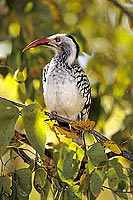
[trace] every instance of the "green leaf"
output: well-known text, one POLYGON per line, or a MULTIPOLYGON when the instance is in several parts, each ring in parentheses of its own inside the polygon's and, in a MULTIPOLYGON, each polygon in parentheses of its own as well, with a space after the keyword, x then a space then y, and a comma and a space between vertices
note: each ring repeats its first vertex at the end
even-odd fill
POLYGON ((14 74, 14 76, 15 80, 19 83, 21 83, 25 81, 27 77, 24 73, 25 72, 18 70, 20 69, 17 69, 14 74))
POLYGON ((9 176, 0 176, 0 194, 4 194, 8 196, 11 195, 11 191, 12 192, 10 188, 11 188, 11 178, 10 180, 9 176))
POLYGON ((68 183, 70 185, 77 176, 81 165, 81 162, 84 156, 84 152, 82 148, 77 145, 76 143, 72 142, 68 147, 65 145, 63 145, 60 151, 60 158, 58 162, 57 167, 58 173, 62 181, 68 183))
POLYGON ((17 148, 24 148, 25 146, 26 145, 22 142, 13 138, 13 140, 12 138, 8 146, 6 147, 10 148, 14 148, 12 147, 17 148))
POLYGON ((6 196, 7 195, 2 195, 1 198, 1 200, 11 200, 10 197, 6 196))
POLYGON ((88 159, 87 170, 88 174, 91 174, 94 170, 95 169, 91 161, 89 160, 88 159))
POLYGON ((110 162, 112 167, 112 169, 113 167, 118 177, 119 182, 117 190, 121 191, 126 190, 127 191, 129 186, 128 179, 126 174, 124 174, 123 167, 119 162, 117 158, 113 158, 110 162))
POLYGON ((120 164, 117 158, 112 158, 114 159, 110 160, 110 162, 112 166, 115 170, 120 180, 122 180, 127 181, 127 177, 126 176, 123 172, 123 167, 121 163, 120 164))
POLYGON ((22 169, 18 169, 18 170, 14 172, 14 179, 16 191, 18 199, 27 200, 29 196, 30 192, 31 194, 32 184, 31 180, 32 176, 32 173, 30 169, 28 168, 24 168, 22 169))
POLYGON ((32 104, 26 107, 22 110, 22 114, 24 126, 26 133, 27 137, 29 141, 33 147, 33 148, 37 150, 37 151, 40 155, 42 158, 44 155, 45 146, 46 138, 46 132, 44 122, 45 118, 44 113, 41 108, 39 104, 32 104))
POLYGON ((36 190, 40 193, 42 193, 42 189, 44 188, 46 182, 47 174, 45 170, 43 169, 45 168, 39 168, 35 170, 34 181, 34 186, 36 190))
POLYGON ((103 146, 99 143, 94 143, 96 144, 93 144, 87 152, 87 155, 94 166, 98 166, 99 164, 103 164, 102 163, 107 161, 108 160, 106 154, 105 154, 103 146))
POLYGON ((128 197, 126 193, 120 192, 116 192, 117 196, 121 197, 120 198, 120 199, 124 199, 128 200, 128 197))
POLYGON ((104 181, 105 174, 101 171, 99 170, 95 170, 95 171, 92 175, 90 181, 90 189, 93 195, 96 197, 100 194, 102 186, 102 185, 104 181))
POLYGON ((41 200, 46 200, 48 196, 50 189, 51 191, 51 186, 50 182, 46 179, 45 186, 43 188, 43 193, 41 195, 41 200))
POLYGON ((133 124, 133 114, 130 114, 126 116, 124 122, 130 133, 132 136, 133 124))
POLYGON ((94 98, 92 98, 92 101, 90 111, 90 119, 95 120, 93 121, 97 122, 100 116, 101 108, 100 110, 101 106, 101 98, 98 96, 94 98))
POLYGON ((108 184, 111 189, 116 190, 117 190, 119 182, 119 179, 117 174, 114 168, 112 168, 108 170, 106 174, 106 175, 108 178, 108 184))
POLYGON ((81 193, 78 192, 79 188, 79 186, 75 185, 77 186, 71 186, 67 188, 64 192, 64 196, 63 200, 81 200, 81 193))
POLYGON ((95 200, 97 197, 94 196, 91 191, 88 191, 88 200, 95 200))
POLYGON ((89 175, 88 175, 85 173, 81 176, 80 181, 80 186, 79 191, 80 191, 86 196, 88 192, 90 184, 89 186, 90 179, 88 178, 90 178, 89 175))
POLYGON ((12 137, 14 129, 14 127, 19 116, 19 111, 17 107, 16 107, 11 103, 5 100, 1 100, 3 101, 0 101, 0 155, 1 157, 4 152, 12 137))

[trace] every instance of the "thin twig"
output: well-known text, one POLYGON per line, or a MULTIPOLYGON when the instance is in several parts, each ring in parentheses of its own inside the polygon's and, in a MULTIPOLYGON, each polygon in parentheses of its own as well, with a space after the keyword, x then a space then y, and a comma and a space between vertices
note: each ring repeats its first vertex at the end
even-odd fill
POLYGON ((21 148, 16 149, 18 148, 13 148, 13 149, 23 160, 25 162, 30 165, 31 163, 32 165, 33 161, 21 148))
POLYGON ((52 112, 51 113, 46 111, 44 111, 44 114, 48 116, 50 116, 48 117, 52 120, 54 120, 54 119, 60 122, 64 122, 69 124, 69 123, 72 121, 68 119, 58 115, 56 113, 52 112))
POLYGON ((118 8, 129 17, 132 22, 133 22, 133 16, 129 11, 128 9, 127 9, 121 4, 117 1, 115 0, 107 0, 111 3, 115 5, 113 6, 116 6, 118 8))
POLYGON ((126 194, 131 194, 131 192, 129 191, 125 191, 117 190, 113 190, 113 189, 106 186, 102 186, 102 188, 104 188, 108 190, 110 190, 115 193, 120 192, 126 194))
POLYGON ((10 102, 19 107, 22 107, 23 108, 27 106, 24 104, 19 103, 8 99, 0 96, 0 101, 3 100, 5 100, 10 102))
POLYGON ((113 152, 112 151, 107 153, 108 158, 111 158, 115 156, 121 156, 131 161, 133 161, 133 153, 129 152, 130 151, 122 150, 121 148, 121 154, 117 154, 113 152))

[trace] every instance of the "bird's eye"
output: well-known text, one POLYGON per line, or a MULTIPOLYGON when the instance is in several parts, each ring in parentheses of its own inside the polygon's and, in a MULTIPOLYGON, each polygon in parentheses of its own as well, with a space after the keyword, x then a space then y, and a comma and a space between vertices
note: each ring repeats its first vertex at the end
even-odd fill
POLYGON ((59 37, 57 37, 55 38, 56 42, 60 42, 61 41, 59 37))

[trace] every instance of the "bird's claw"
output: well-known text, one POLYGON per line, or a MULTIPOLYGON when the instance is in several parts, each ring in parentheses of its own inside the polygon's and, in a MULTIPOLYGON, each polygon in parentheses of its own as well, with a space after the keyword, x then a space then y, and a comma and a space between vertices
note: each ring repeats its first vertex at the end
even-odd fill
POLYGON ((57 118, 57 112, 55 111, 51 111, 50 114, 49 118, 51 119, 49 120, 56 120, 57 118))

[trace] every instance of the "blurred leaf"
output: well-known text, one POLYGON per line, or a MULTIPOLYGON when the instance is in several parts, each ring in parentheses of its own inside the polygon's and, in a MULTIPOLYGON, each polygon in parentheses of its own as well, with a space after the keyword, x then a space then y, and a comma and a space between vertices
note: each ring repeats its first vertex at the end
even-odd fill
POLYGON ((9 32, 11 36, 15 37, 19 36, 20 32, 20 24, 17 22, 12 22, 11 24, 10 22, 9 28, 9 32))
POLYGON ((17 69, 14 74, 15 81, 16 80, 19 84, 19 88, 20 88, 22 93, 25 94, 26 94, 25 81, 27 77, 26 70, 21 71, 18 69, 17 69))
POLYGON ((97 166, 103 163, 104 161, 104 163, 108 161, 106 154, 105 154, 103 146, 102 147, 100 143, 94 143, 89 149, 87 152, 87 155, 90 160, 94 166, 97 166))
POLYGON ((112 158, 114 159, 110 160, 110 162, 112 166, 115 170, 117 174, 117 176, 118 176, 120 180, 122 180, 126 181, 127 180, 127 176, 125 175, 123 171, 123 167, 121 163, 119 162, 117 158, 112 158))
POLYGON ((31 1, 27 2, 27 3, 24 9, 24 12, 27 13, 31 11, 33 7, 33 3, 34 2, 31 1))
POLYGON ((80 200, 81 198, 81 193, 78 192, 79 186, 69 186, 64 192, 64 196, 63 200, 69 200, 67 199, 76 200, 80 200))
POLYGON ((23 82, 21 83, 19 83, 19 87, 20 89, 23 94, 27 94, 26 93, 25 83, 23 82))
POLYGON ((44 155, 45 146, 46 138, 46 132, 44 122, 45 118, 44 113, 42 109, 39 104, 35 104, 35 103, 25 107, 22 111, 22 115, 24 126, 26 133, 28 139, 31 144, 37 151, 40 155, 42 158, 44 155))
POLYGON ((91 191, 88 191, 88 199, 86 200, 94 200, 98 197, 95 197, 91 191))
POLYGON ((2 199, 0 200, 10 200, 10 197, 6 196, 7 195, 2 195, 1 197, 2 199))
POLYGON ((132 169, 128 171, 128 173, 130 180, 130 191, 132 196, 133 194, 133 170, 132 169))
POLYGON ((94 171, 95 168, 90 160, 88 160, 87 169, 87 173, 90 174, 94 171))
POLYGON ((38 192, 43 194, 43 189, 45 185, 47 176, 46 170, 45 172, 44 168, 39 168, 35 170, 34 181, 34 186, 35 188, 38 192))
POLYGON ((62 145, 62 146, 60 150, 60 159, 58 161, 57 168, 59 176, 62 181, 67 183, 71 185, 73 181, 73 180, 77 177, 78 173, 79 168, 80 170, 81 162, 84 156, 84 152, 82 148, 77 145, 77 144, 72 142, 68 148, 66 145, 62 145))
POLYGON ((126 144, 129 139, 129 134, 127 130, 122 130, 124 131, 121 130, 117 132, 111 137, 113 138, 110 138, 118 144, 121 145, 125 143, 126 141, 126 144))
POLYGON ((133 129, 133 114, 129 114, 131 115, 127 115, 125 118, 124 123, 128 129, 131 135, 132 135, 133 131, 132 133, 133 129))
POLYGON ((116 192, 116 193, 121 199, 125 199, 128 200, 128 197, 126 193, 120 192, 116 192))
POLYGON ((1 100, 3 101, 0 101, 0 157, 3 154, 12 137, 14 131, 14 127, 19 116, 19 110, 11 103, 5 100, 1 100))
POLYGON ((117 154, 121 154, 121 151, 117 144, 113 141, 111 140, 106 140, 104 143, 104 147, 107 147, 108 148, 113 152, 117 154))
POLYGON ((108 170, 106 174, 106 175, 108 178, 108 184, 111 189, 115 191, 116 190, 117 190, 119 182, 119 179, 116 172, 114 168, 112 168, 108 170))
POLYGON ((98 97, 92 98, 92 101, 90 111, 90 118, 89 116, 90 119, 95 121, 96 122, 97 122, 100 116, 100 111, 101 103, 99 95, 98 97))
POLYGON ((123 167, 121 163, 119 163, 118 159, 114 158, 111 160, 110 161, 111 165, 114 169, 117 175, 119 180, 118 189, 116 190, 123 192, 123 190, 126 190, 127 191, 129 186, 127 185, 129 185, 128 180, 128 178, 126 174, 124 174, 123 167))
POLYGON ((24 168, 22 169, 18 169, 18 170, 14 172, 13 177, 13 185, 14 183, 13 188, 14 188, 13 191, 12 197, 15 196, 15 198, 18 197, 18 199, 27 200, 29 199, 29 194, 31 193, 32 185, 31 179, 32 175, 32 173, 30 169, 28 168, 24 168))
POLYGON ((83 191, 81 192, 85 195, 87 195, 88 190, 89 186, 89 176, 85 173, 81 176, 80 181, 80 186, 79 191, 83 191))
POLYGON ((48 196, 49 192, 51 189, 51 183, 47 180, 49 179, 46 179, 45 186, 43 188, 43 193, 41 195, 41 200, 46 200, 48 196))
POLYGON ((17 82, 20 83, 24 82, 26 80, 27 76, 24 72, 19 70, 20 69, 17 69, 14 74, 14 77, 17 82))
POLYGON ((24 148, 25 146, 25 144, 23 142, 13 139, 12 138, 8 146, 6 147, 9 148, 24 148))
POLYGON ((99 170, 95 170, 91 177, 90 182, 90 189, 93 195, 96 197, 98 196, 101 190, 102 186, 102 185, 104 181, 105 174, 101 171, 99 170))
POLYGON ((11 187, 11 178, 10 180, 9 176, 0 176, 0 195, 5 194, 7 196, 11 195, 12 192, 11 187))

